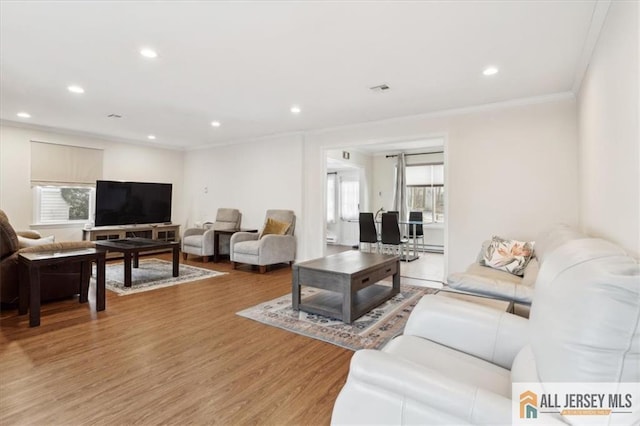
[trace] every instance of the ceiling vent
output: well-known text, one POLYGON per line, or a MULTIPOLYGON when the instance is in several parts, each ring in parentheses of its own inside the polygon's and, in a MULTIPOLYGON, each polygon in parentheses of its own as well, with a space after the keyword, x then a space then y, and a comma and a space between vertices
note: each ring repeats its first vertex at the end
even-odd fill
POLYGON ((109 118, 114 118, 118 119, 122 118, 122 115, 113 113, 106 116, 109 118))
POLYGON ((386 84, 381 84, 376 86, 370 87, 370 90, 374 92, 384 92, 390 90, 390 87, 386 84))

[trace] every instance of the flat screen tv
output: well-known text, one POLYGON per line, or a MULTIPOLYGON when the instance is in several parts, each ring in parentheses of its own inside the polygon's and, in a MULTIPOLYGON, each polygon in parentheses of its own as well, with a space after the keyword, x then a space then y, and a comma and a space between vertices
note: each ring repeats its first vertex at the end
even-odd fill
POLYGON ((98 180, 96 184, 96 195, 95 226, 129 225, 171 222, 171 212, 172 184, 162 183, 126 182, 98 180))

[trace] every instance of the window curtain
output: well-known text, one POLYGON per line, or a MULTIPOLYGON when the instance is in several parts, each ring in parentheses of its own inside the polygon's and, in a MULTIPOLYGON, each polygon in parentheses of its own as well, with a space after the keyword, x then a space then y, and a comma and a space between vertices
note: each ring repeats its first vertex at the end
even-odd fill
POLYGON ((340 209, 341 219, 346 221, 359 219, 359 180, 355 177, 342 176, 340 184, 340 209))
POLYGON ((97 180, 102 179, 103 163, 103 150, 73 146, 31 141, 31 181, 33 186, 45 185, 78 186, 95 186, 97 180))
POLYGON ((394 210, 399 212, 399 221, 407 221, 408 215, 408 208, 406 186, 406 159, 404 153, 400 153, 397 158, 395 186, 394 189, 394 210))

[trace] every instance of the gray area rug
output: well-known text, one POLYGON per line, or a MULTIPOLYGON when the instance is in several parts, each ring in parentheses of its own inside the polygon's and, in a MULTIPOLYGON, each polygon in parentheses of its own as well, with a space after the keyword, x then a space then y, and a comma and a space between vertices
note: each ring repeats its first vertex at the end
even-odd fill
MULTIPOLYGON (((291 294, 286 295, 241 311, 237 315, 286 330, 330 343, 350 350, 369 349, 380 349, 394 337, 402 333, 409 315, 423 295, 438 293, 437 289, 426 288, 407 285, 401 285, 401 292, 389 300, 358 319, 349 325, 337 320, 319 315, 293 310, 291 294)), ((302 298, 308 297, 324 290, 307 287, 302 289, 302 298)))
MULTIPOLYGON (((219 272, 187 265, 180 264, 178 277, 172 277, 172 262, 154 258, 142 259, 139 262, 139 268, 132 268, 132 288, 124 287, 124 273, 123 262, 109 263, 106 266, 106 289, 114 292, 120 295, 125 295, 138 293, 176 285, 194 282, 203 279, 223 275, 227 273, 219 272)), ((95 266, 91 281, 95 281, 95 266)))

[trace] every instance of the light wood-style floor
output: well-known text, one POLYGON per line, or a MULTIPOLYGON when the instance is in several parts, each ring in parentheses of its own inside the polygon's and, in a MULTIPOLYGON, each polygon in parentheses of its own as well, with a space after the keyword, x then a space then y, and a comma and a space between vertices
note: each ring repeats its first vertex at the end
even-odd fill
MULTIPOLYGON (((17 316, 17 310, 0 313, 0 425, 28 424, 47 425, 200 424, 321 425, 329 423, 334 401, 346 378, 352 352, 326 343, 258 323, 235 315, 237 311, 291 292, 291 272, 287 266, 262 275, 248 270, 232 271, 229 263, 203 263, 200 258, 190 256, 187 264, 219 270, 230 274, 193 283, 126 296, 107 292, 107 309, 96 316, 91 295, 91 308, 72 300, 43 305, 41 327, 28 328, 28 316, 17 316)), ((169 255, 154 255, 168 260, 169 255)))

